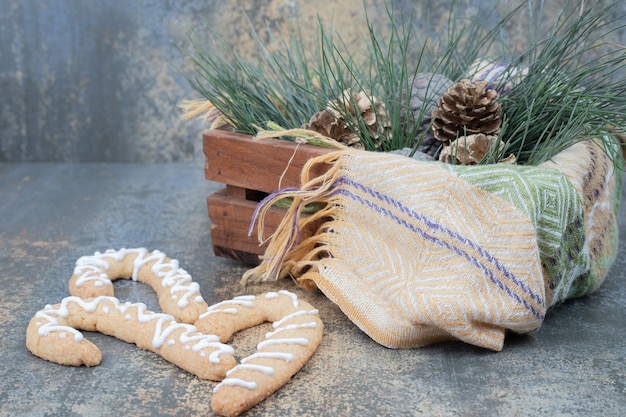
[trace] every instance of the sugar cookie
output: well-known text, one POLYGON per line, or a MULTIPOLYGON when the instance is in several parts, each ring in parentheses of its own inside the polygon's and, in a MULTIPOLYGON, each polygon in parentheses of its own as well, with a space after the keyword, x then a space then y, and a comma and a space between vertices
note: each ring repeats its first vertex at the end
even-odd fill
POLYGON ((70 294, 85 299, 101 296, 113 296, 113 290, 112 281, 122 278, 128 278, 145 283, 153 287, 157 294, 162 311, 173 316, 179 321, 192 324, 209 307, 200 294, 199 286, 184 269, 180 268, 177 260, 168 258, 165 254, 157 250, 149 252, 143 247, 134 249, 108 250, 103 253, 97 252, 92 256, 84 256, 78 259, 72 276, 69 283, 70 294))
POLYGON ((100 364, 102 356, 100 350, 91 342, 85 339, 77 329, 100 332, 134 344, 141 348, 154 352, 183 369, 201 378, 218 381, 223 379, 227 371, 236 365, 233 348, 220 342, 218 336, 199 333, 195 326, 178 322, 171 315, 149 311, 143 303, 120 303, 116 297, 102 296, 85 300, 75 296, 63 298, 61 303, 53 306, 49 305, 35 315, 27 327, 26 346, 32 353, 44 359, 64 365, 81 366, 94 366, 100 364))
POLYGON ((196 321, 196 327, 203 332, 218 335, 221 341, 225 342, 236 332, 268 321, 272 322, 273 330, 265 335, 265 339, 257 345, 255 353, 241 360, 239 364, 227 372, 226 378, 215 387, 211 401, 211 406, 216 414, 228 416, 237 416, 269 396, 283 385, 302 368, 316 350, 322 339, 323 325, 316 310, 308 303, 299 299, 295 294, 286 291, 264 293, 258 296, 248 295, 239 297, 213 305, 196 321))
POLYGON ((48 305, 32 318, 27 328, 26 343, 28 349, 37 356, 60 364, 78 366, 96 366, 102 361, 102 354, 98 347, 84 338, 80 330, 97 331, 120 339, 156 353, 181 368, 201 378, 221 382, 214 387, 211 406, 216 414, 227 416, 237 416, 271 395, 299 371, 315 352, 322 339, 323 325, 317 310, 293 293, 284 290, 256 295, 243 295, 208 307, 199 293, 199 287, 185 270, 179 267, 178 261, 168 258, 162 252, 139 249, 111 250, 79 258, 69 284, 71 296, 64 298, 59 305, 48 305), (112 280, 128 278, 151 285, 157 293, 163 313, 150 312, 143 303, 121 303, 114 295, 112 280), (226 344, 233 334, 268 321, 272 323, 273 328, 257 346, 255 353, 243 359, 237 365, 232 347, 226 344))

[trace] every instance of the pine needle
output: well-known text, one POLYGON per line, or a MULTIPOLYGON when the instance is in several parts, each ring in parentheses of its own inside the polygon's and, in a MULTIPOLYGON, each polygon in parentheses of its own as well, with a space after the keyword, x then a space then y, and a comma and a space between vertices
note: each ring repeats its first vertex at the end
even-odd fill
POLYGON ((269 40, 265 42, 249 27, 257 46, 256 57, 246 59, 233 50, 225 40, 208 28, 213 40, 209 45, 202 44, 191 34, 192 48, 186 52, 195 69, 187 78, 195 90, 204 97, 204 102, 181 104, 189 118, 198 116, 214 107, 235 131, 259 137, 278 136, 292 140, 299 139, 328 146, 328 139, 300 129, 314 114, 330 105, 346 91, 364 92, 370 100, 376 99, 383 104, 385 114, 376 114, 377 118, 388 117, 390 129, 379 126, 374 133, 360 114, 353 114, 350 109, 356 103, 345 103, 335 108, 367 150, 389 151, 419 144, 414 143, 418 127, 430 110, 422 109, 414 115, 410 105, 413 84, 418 73, 442 74, 454 82, 472 75, 472 62, 485 58, 505 64, 506 68, 494 88, 507 87, 499 99, 502 109, 503 124, 499 137, 498 151, 491 152, 480 163, 494 163, 514 153, 519 164, 537 165, 580 140, 610 141, 609 126, 622 132, 626 122, 626 47, 606 41, 611 32, 624 30, 624 15, 620 13, 621 1, 617 0, 604 7, 600 0, 592 4, 568 2, 547 33, 542 36, 539 30, 543 9, 534 9, 533 2, 523 1, 492 27, 486 27, 479 21, 462 19, 458 4, 451 10, 444 36, 434 39, 416 32, 414 18, 396 15, 390 3, 386 3, 389 32, 381 35, 370 20, 365 3, 367 29, 361 46, 346 45, 339 35, 318 21, 318 35, 313 49, 304 42, 296 20, 286 36, 268 28, 269 40), (530 45, 524 51, 516 52, 503 39, 502 32, 527 6, 531 17, 528 28, 530 45), (378 150, 374 140, 381 137, 383 146, 378 150))

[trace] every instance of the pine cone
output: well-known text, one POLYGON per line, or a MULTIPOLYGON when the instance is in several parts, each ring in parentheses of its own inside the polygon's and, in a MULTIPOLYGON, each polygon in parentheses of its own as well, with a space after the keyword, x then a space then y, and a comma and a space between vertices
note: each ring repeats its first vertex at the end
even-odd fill
MULTIPOLYGON (((475 165, 481 162, 491 149, 491 148, 498 140, 498 136, 489 136, 481 133, 467 136, 462 136, 455 140, 448 146, 444 147, 439 156, 439 161, 457 165, 475 165)), ((511 164, 516 162, 516 157, 512 154, 506 158, 498 161, 511 164)), ((498 145, 498 151, 502 151, 505 146, 501 141, 498 145)))
POLYGON ((363 149, 364 147, 360 140, 359 136, 353 132, 342 123, 340 119, 336 118, 333 114, 326 110, 322 110, 314 114, 309 121, 303 128, 315 131, 325 136, 336 140, 348 146, 358 149, 363 149))
POLYGON ((498 96, 497 91, 488 88, 487 83, 480 81, 472 82, 466 78, 451 86, 441 97, 438 102, 438 107, 432 111, 433 123, 432 127, 436 138, 446 144, 462 136, 467 136, 480 133, 487 135, 496 135, 500 132, 501 122, 500 116, 501 106, 496 100, 498 96))
POLYGON ((410 124, 409 128, 413 129, 413 123, 419 120, 419 126, 416 131, 412 146, 415 146, 418 140, 422 140, 418 147, 418 151, 434 156, 441 147, 441 142, 437 140, 431 127, 432 119, 431 114, 433 109, 437 107, 437 99, 443 95, 454 83, 446 77, 440 74, 424 73, 416 74, 411 90, 410 107, 414 117, 408 119, 410 124))
POLYGON ((376 149, 380 147, 384 136, 379 133, 390 128, 390 123, 387 118, 384 105, 374 97, 370 97, 364 92, 354 93, 349 90, 344 90, 341 99, 330 101, 325 109, 313 115, 307 124, 302 127, 313 130, 347 145, 362 150, 364 147, 358 134, 358 127, 353 125, 353 120, 359 115, 368 128, 369 136, 376 149), (350 115, 348 120, 343 115, 350 115))

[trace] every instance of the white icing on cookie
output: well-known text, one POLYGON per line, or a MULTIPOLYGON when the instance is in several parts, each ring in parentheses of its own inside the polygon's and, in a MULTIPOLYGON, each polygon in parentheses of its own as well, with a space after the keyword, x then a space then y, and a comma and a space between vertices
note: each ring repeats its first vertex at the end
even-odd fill
POLYGON ((293 324, 278 328, 275 330, 271 332, 266 333, 265 337, 268 338, 272 337, 276 334, 282 331, 288 330, 292 330, 306 328, 314 328, 318 325, 317 324, 316 322, 310 322, 306 323, 298 324, 293 324))
MULTIPOLYGON (((209 361, 213 363, 219 363, 219 356, 223 354, 233 354, 234 350, 228 345, 220 343, 218 336, 199 333, 196 327, 189 324, 177 322, 172 315, 148 311, 144 303, 120 303, 116 297, 101 296, 94 299, 84 300, 78 297, 71 296, 63 299, 58 307, 48 305, 42 310, 37 313, 35 317, 43 321, 38 330, 39 336, 44 337, 53 332, 65 332, 74 335, 75 342, 80 342, 83 338, 82 334, 73 327, 60 324, 58 318, 68 318, 70 313, 68 306, 71 302, 77 305, 86 313, 94 313, 102 302, 107 305, 101 308, 103 315, 110 315, 113 309, 121 314, 125 320, 120 325, 134 326, 136 321, 138 325, 154 323, 154 329, 151 338, 151 345, 155 350, 159 349, 174 332, 182 330, 178 337, 178 342, 187 347, 194 352, 198 352, 206 348, 210 348, 209 361)), ((174 344, 175 340, 171 339, 168 345, 174 344)))
POLYGON ((207 308, 207 311, 199 316, 199 319, 202 319, 212 314, 221 313, 236 314, 239 312, 235 306, 243 306, 251 309, 254 305, 255 296, 240 296, 230 300, 224 301, 214 304, 207 308), (223 309, 217 308, 225 305, 234 305, 233 307, 223 309))
MULTIPOLYGON (((289 366, 295 359, 295 354, 289 351, 284 351, 290 346, 300 346, 307 349, 312 342, 306 337, 289 337, 314 330, 316 335, 315 345, 311 348, 314 352, 321 337, 321 323, 318 317, 318 310, 312 308, 308 305, 301 307, 297 295, 289 291, 281 290, 277 292, 268 292, 262 297, 243 296, 218 303, 208 308, 207 312, 201 315, 199 321, 203 319, 221 321, 225 318, 211 318, 215 313, 230 313, 235 320, 238 315, 245 314, 247 318, 242 318, 243 322, 253 320, 250 314, 259 314, 262 320, 264 316, 258 309, 267 309, 266 315, 274 308, 284 311, 284 315, 273 322, 272 326, 274 330, 266 333, 264 340, 257 344, 256 352, 240 361, 242 362, 230 370, 225 379, 214 388, 214 393, 222 393, 224 387, 236 387, 248 390, 257 390, 258 384, 254 378, 255 373, 260 373, 272 377, 276 372, 276 367, 289 366), (301 318, 315 315, 315 319, 307 320, 303 322, 301 318), (278 334, 286 334, 290 332, 286 337, 274 337, 278 334), (255 303, 261 303, 261 307, 255 303)), ((219 327, 216 321, 215 328, 222 328, 223 324, 219 327)), ((229 338, 230 334, 220 336, 229 338)))
POLYGON ((97 287, 112 286, 111 280, 107 273, 111 266, 107 259, 112 259, 117 262, 121 262, 128 255, 132 254, 137 255, 132 266, 131 279, 137 281, 140 268, 149 263, 155 262, 150 269, 152 273, 161 279, 161 286, 169 289, 172 298, 178 301, 177 305, 181 308, 187 307, 191 298, 196 304, 204 301, 199 293, 199 285, 193 281, 188 272, 179 266, 178 260, 172 259, 167 260, 164 253, 157 250, 149 252, 145 248, 108 250, 103 253, 97 252, 92 256, 84 256, 78 259, 73 273, 77 277, 75 284, 78 288, 91 281, 97 287))
POLYGON ((286 295, 292 299, 293 307, 296 308, 298 307, 298 303, 299 303, 297 295, 288 291, 284 290, 281 290, 277 292, 280 294, 286 295))
POLYGON ((239 378, 226 378, 214 387, 213 392, 215 393, 220 387, 225 386, 238 386, 252 390, 257 388, 257 383, 253 381, 246 381, 239 378))
POLYGON ((239 364, 227 372, 227 376, 231 374, 233 371, 238 370, 249 370, 261 372, 265 374, 266 375, 273 375, 275 371, 274 372, 274 368, 268 366, 249 364, 239 364))
POLYGON ((260 350, 267 346, 279 344, 296 344, 306 346, 309 344, 309 340, 305 338, 287 338, 283 339, 271 339, 265 340, 261 342, 257 345, 257 349, 260 350))
POLYGON ((278 359, 283 361, 290 362, 294 360, 294 355, 290 353, 278 352, 257 352, 242 359, 240 363, 245 363, 251 360, 258 358, 278 359))
POLYGON ((281 326, 284 322, 289 320, 295 317, 297 317, 305 315, 316 315, 319 313, 317 309, 312 309, 314 310, 299 310, 292 313, 283 317, 283 318, 278 321, 273 323, 272 326, 275 329, 281 326))

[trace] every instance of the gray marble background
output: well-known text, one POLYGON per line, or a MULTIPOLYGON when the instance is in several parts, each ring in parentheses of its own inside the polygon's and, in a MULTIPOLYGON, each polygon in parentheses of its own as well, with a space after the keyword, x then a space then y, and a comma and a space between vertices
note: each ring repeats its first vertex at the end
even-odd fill
MULTIPOLYGON (((67 161, 167 162, 202 159, 201 134, 204 128, 199 121, 182 121, 177 105, 184 99, 197 98, 182 73, 192 71, 180 47, 187 48, 189 31, 210 25, 244 55, 254 48, 244 15, 261 32, 267 23, 285 27, 294 15, 299 18, 306 39, 314 39, 316 16, 339 32, 346 42, 358 42, 360 34, 365 30, 363 0, 334 0, 313 2, 302 0, 249 0, 245 1, 195 0, 176 1, 170 0, 0 0, 0 161, 67 161)), ((453 0, 434 2, 423 0, 397 0, 392 3, 406 15, 413 9, 418 27, 433 31, 444 26, 453 0)), ((459 0, 463 14, 489 24, 505 13, 518 1, 478 0, 459 0), (481 9, 496 11, 487 19, 481 9)), ((503 35, 512 46, 523 46, 528 38, 528 11, 505 28, 503 35)), ((371 20, 382 28, 387 22, 383 1, 366 0, 371 20)), ((567 0, 545 1, 545 22, 549 22, 567 0)), ((626 45, 626 32, 621 30, 614 33, 609 41, 622 45, 626 45)), ((569 3, 580 8, 581 0, 569 3)))

